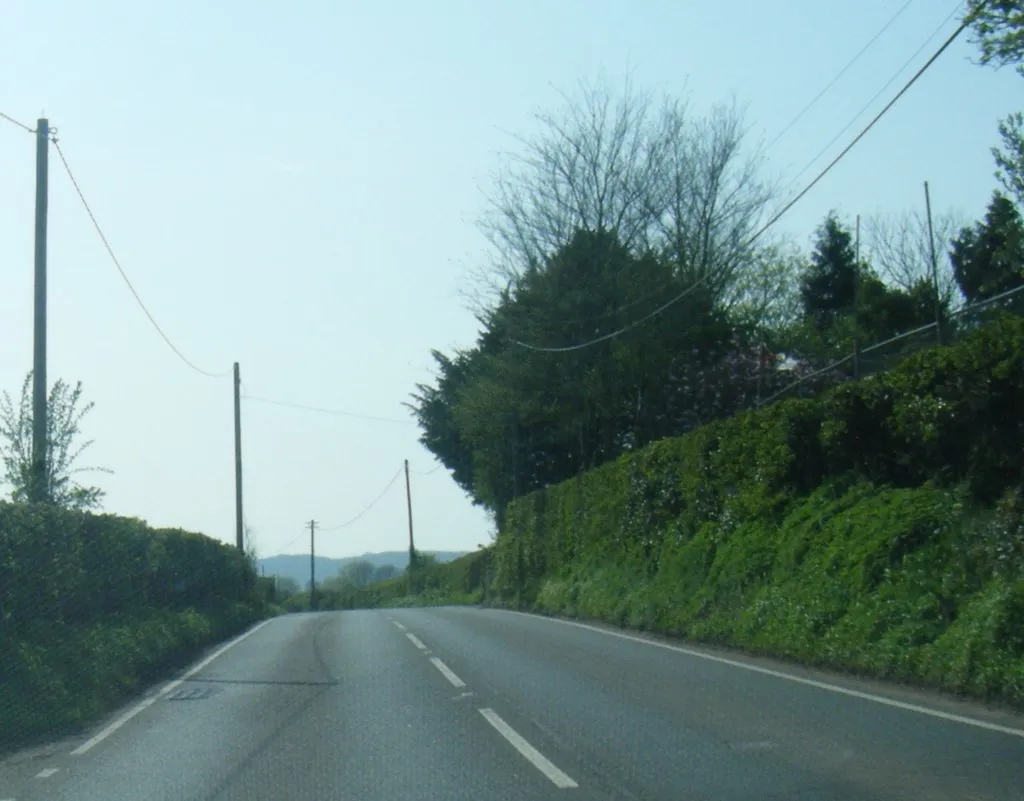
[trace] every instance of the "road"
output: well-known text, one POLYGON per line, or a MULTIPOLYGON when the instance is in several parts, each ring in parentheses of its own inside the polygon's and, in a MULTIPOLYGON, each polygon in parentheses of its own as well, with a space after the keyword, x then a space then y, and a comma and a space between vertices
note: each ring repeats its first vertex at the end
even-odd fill
POLYGON ((22 801, 459 801, 466 799, 709 800, 870 801, 897 799, 1024 799, 1024 719, 907 690, 660 641, 609 629, 496 610, 446 608, 303 614, 274 619, 217 649, 176 680, 161 686, 81 736, 0 761, 0 799, 22 801))

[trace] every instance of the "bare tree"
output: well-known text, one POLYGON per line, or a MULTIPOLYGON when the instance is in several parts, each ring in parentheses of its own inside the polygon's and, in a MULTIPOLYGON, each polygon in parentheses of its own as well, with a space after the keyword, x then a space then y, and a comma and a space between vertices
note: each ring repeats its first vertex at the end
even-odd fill
POLYGON ((478 311, 486 307, 485 300, 515 284, 527 270, 539 269, 581 229, 614 231, 621 243, 635 252, 653 248, 671 257, 686 278, 703 279, 718 293, 724 290, 748 257, 746 240, 759 221, 773 193, 757 176, 758 158, 744 155, 744 126, 735 105, 716 108, 707 118, 691 117, 685 103, 674 97, 657 98, 635 89, 628 80, 620 93, 603 84, 581 84, 578 97, 564 95, 561 109, 535 115, 540 130, 534 138, 518 138, 522 152, 511 157, 497 177, 480 224, 498 259, 476 276, 475 293, 468 296, 478 311))
MULTIPOLYGON (((864 229, 865 252, 884 281, 907 291, 923 281, 932 282, 931 243, 926 215, 918 211, 907 211, 897 214, 867 217, 864 229)), ((961 298, 949 255, 950 243, 966 223, 960 215, 951 212, 933 216, 934 245, 936 255, 940 300, 951 307, 959 305, 961 298)))
POLYGON ((748 155, 743 151, 746 134, 741 110, 734 104, 715 107, 707 117, 691 120, 682 115, 678 106, 665 106, 664 129, 669 154, 663 177, 664 189, 655 196, 663 200, 663 207, 651 207, 652 218, 666 250, 686 279, 704 284, 717 297, 728 291, 743 269, 751 263, 753 254, 750 241, 764 217, 775 190, 760 177, 760 154, 755 151, 748 155))

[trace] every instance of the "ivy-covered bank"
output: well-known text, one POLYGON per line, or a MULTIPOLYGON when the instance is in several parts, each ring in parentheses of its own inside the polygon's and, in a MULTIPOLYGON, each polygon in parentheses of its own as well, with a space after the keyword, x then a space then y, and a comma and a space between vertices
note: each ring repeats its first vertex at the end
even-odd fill
POLYGON ((1024 319, 1006 315, 952 346, 918 354, 890 372, 836 388, 818 399, 788 401, 711 424, 679 438, 664 441, 512 503, 493 551, 493 597, 551 613, 585 617, 827 666, 1024 704, 1024 416, 1024 319))

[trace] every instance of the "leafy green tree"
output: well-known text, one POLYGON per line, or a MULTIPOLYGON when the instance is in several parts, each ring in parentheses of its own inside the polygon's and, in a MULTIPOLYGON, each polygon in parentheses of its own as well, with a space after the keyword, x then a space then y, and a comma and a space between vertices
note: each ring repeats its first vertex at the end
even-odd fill
POLYGON ((835 213, 831 212, 816 232, 813 251, 801 281, 801 298, 804 315, 820 329, 827 329, 841 316, 847 314, 853 310, 856 297, 859 268, 857 263, 852 234, 840 221, 835 213))
POLYGON ((969 16, 971 20, 976 42, 981 52, 981 64, 997 66, 1016 65, 1017 70, 1024 76, 1024 3, 1020 0, 969 0, 969 16))
POLYGON ((999 123, 999 130, 1002 146, 993 148, 992 153, 997 165, 996 177, 1008 193, 1015 197, 1019 206, 1024 207, 1024 114, 1017 112, 1007 116, 999 123))
POLYGON ((773 254, 747 244, 766 212, 773 190, 759 175, 759 155, 746 149, 741 116, 734 107, 720 106, 703 118, 691 114, 676 97, 655 101, 627 84, 623 92, 585 85, 557 109, 538 115, 537 134, 520 140, 520 153, 499 172, 482 226, 493 247, 494 258, 481 269, 484 292, 473 300, 481 331, 473 346, 446 355, 433 350, 437 380, 416 386, 410 405, 422 430, 421 442, 444 463, 473 501, 492 512, 500 528, 504 507, 515 497, 559 481, 733 408, 732 394, 721 384, 729 370, 719 368, 732 346, 733 320, 787 316, 768 287, 772 275, 747 275, 771 264, 773 254))
POLYGON ((376 567, 373 574, 372 582, 374 583, 388 580, 397 576, 400 572, 396 566, 388 564, 383 564, 376 567))
MULTIPOLYGON (((44 496, 48 502, 59 507, 80 510, 93 510, 101 507, 105 491, 95 486, 88 486, 78 482, 75 477, 90 472, 113 473, 108 468, 76 466, 83 452, 93 444, 92 440, 81 442, 81 422, 94 406, 94 402, 82 403, 82 382, 72 386, 59 379, 51 388, 48 400, 47 431, 47 452, 44 496)), ((17 404, 6 390, 0 400, 0 455, 3 461, 5 481, 12 487, 11 496, 15 502, 26 502, 30 499, 34 472, 32 459, 33 408, 32 397, 32 372, 29 372, 23 383, 20 397, 17 404)))
MULTIPOLYGON (((980 64, 997 67, 1014 66, 1019 75, 1024 76, 1024 2, 1020 0, 969 0, 969 16, 980 52, 980 64)), ((1024 116, 1019 111, 1009 115, 1000 121, 999 130, 1002 147, 993 148, 993 154, 997 164, 997 176, 1006 191, 1017 199, 1017 203, 1024 204, 1024 116)))
POLYGON ((457 350, 452 358, 437 350, 430 351, 438 371, 435 385, 418 383, 409 403, 405 404, 414 414, 421 429, 420 442, 450 470, 456 483, 470 496, 474 496, 474 457, 472 447, 456 423, 454 415, 462 391, 471 384, 474 376, 480 371, 484 353, 478 349, 457 350))
MULTIPOLYGON (((858 306, 858 331, 863 345, 884 340, 935 322, 935 295, 932 282, 924 277, 907 290, 887 285, 872 272, 866 270, 862 273, 858 306)), ((939 313, 944 319, 948 317, 949 309, 947 304, 940 303, 939 313)))
POLYGON ((364 587, 373 582, 376 570, 375 565, 370 561, 363 559, 357 559, 346 563, 342 568, 339 574, 340 582, 343 586, 350 586, 358 588, 364 587))
POLYGON ((724 314, 716 310, 709 292, 693 286, 670 259, 652 252, 635 256, 612 231, 580 231, 540 269, 528 269, 502 293, 496 306, 480 318, 484 326, 475 347, 451 358, 436 356, 443 372, 435 387, 420 387, 411 404, 423 429, 422 443, 457 473, 457 479, 478 503, 498 514, 512 498, 563 479, 653 440, 685 430, 692 420, 707 417, 697 396, 687 397, 687 381, 700 383, 699 375, 682 368, 711 361, 732 333, 724 314), (544 347, 598 338, 662 307, 671 300, 676 301, 643 326, 583 349, 551 352, 544 347))
POLYGON ((796 323, 801 315, 800 277, 805 268, 803 256, 794 245, 775 244, 764 248, 751 255, 732 288, 722 304, 738 327, 768 337, 796 323))
POLYGON ((984 220, 962 230, 952 243, 950 256, 953 263, 956 279, 966 299, 971 303, 986 299, 1024 284, 1024 227, 1020 213, 1006 196, 997 191, 993 195, 984 220))

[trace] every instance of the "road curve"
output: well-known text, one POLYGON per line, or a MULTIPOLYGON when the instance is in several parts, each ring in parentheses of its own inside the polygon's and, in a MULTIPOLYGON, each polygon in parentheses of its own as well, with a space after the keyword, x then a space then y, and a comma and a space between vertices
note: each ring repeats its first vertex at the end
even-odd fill
POLYGON ((81 736, 0 761, 0 801, 296 801, 336 799, 371 801, 493 799, 642 799, 648 801, 767 799, 830 801, 909 799, 1024 799, 1024 720, 903 690, 677 646, 606 629, 493 610, 446 608, 304 614, 276 618, 212 653, 183 675, 81 736))

